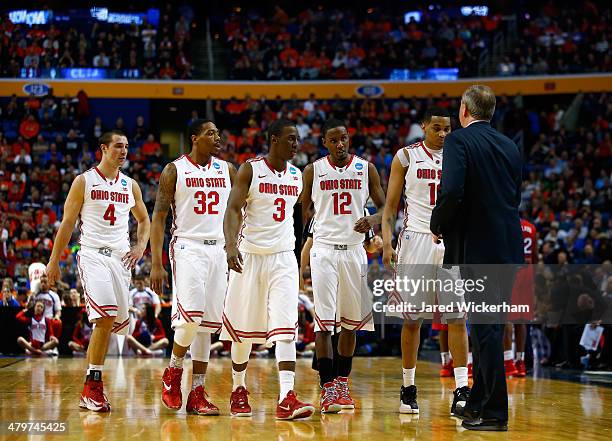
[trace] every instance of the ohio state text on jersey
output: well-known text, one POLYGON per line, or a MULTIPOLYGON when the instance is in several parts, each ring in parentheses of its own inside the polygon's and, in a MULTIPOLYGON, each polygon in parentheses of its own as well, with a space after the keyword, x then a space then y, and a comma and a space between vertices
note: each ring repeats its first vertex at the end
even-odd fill
POLYGON ((173 219, 171 232, 172 236, 198 240, 224 240, 223 229, 223 220, 231 188, 231 182, 227 162, 214 157, 204 166, 195 163, 190 156, 184 155, 174 161, 177 173, 174 200, 172 207, 173 219))
POLYGON ((83 174, 85 181, 85 191, 84 200, 80 214, 81 245, 96 248, 108 247, 113 250, 122 251, 128 251, 130 247, 129 234, 129 218, 130 210, 135 204, 132 186, 133 180, 119 171, 113 180, 108 180, 96 166, 83 174))
POLYGON ((365 159, 352 155, 346 166, 341 168, 332 164, 330 155, 313 162, 313 169, 314 175, 313 179, 312 196, 315 211, 314 220, 316 225, 313 236, 313 241, 332 245, 339 244, 354 245, 362 243, 364 239, 363 233, 356 232, 353 228, 355 224, 364 214, 364 208, 369 197, 369 188, 368 163, 365 159))
POLYGON ((404 193, 405 201, 405 207, 404 230, 422 233, 430 233, 430 223, 432 210, 435 205, 440 184, 442 171, 442 149, 437 151, 428 149, 422 140, 398 151, 397 155, 402 165, 406 168, 404 193))
POLYGON ((285 169, 279 172, 272 167, 265 158, 257 158, 249 161, 252 167, 252 179, 243 213, 243 223, 239 236, 239 249, 244 252, 260 254, 269 254, 293 250, 295 246, 295 238, 293 222, 293 215, 294 207, 302 190, 302 176, 300 170, 292 164, 287 163, 285 169))

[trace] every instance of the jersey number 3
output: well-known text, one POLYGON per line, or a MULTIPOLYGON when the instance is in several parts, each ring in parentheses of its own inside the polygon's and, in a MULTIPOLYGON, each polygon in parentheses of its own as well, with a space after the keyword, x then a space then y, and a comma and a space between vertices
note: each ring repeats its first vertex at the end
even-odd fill
POLYGON ((277 209, 275 213, 273 213, 273 219, 277 222, 282 222, 285 218, 286 201, 282 198, 277 198, 274 202, 274 204, 276 208, 277 209))
POLYGON ((214 191, 209 192, 208 195, 202 191, 197 191, 194 196, 198 204, 198 205, 194 207, 194 212, 197 214, 219 214, 219 211, 215 209, 219 202, 219 194, 214 191))

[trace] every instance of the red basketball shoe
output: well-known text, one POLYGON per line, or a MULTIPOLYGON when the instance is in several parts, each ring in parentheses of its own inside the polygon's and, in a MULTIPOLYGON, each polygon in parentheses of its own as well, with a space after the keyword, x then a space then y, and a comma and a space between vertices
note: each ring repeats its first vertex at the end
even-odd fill
POLYGON ((338 413, 342 409, 341 405, 337 402, 338 396, 335 386, 335 382, 329 382, 324 384, 321 390, 320 407, 321 413, 338 413))
POLYGON ((236 390, 231 393, 230 403, 231 411, 231 416, 243 417, 247 417, 252 416, 252 410, 247 398, 249 393, 245 387, 239 386, 236 390))
POLYGON ((506 360, 504 361, 505 373, 506 377, 512 376, 516 376, 518 372, 513 360, 506 360))
POLYGON ((519 377, 525 377, 526 375, 526 368, 524 360, 517 360, 515 364, 517 372, 516 376, 519 377))
POLYGON ((182 368, 167 367, 164 372, 162 379, 162 401, 165 407, 172 410, 177 410, 181 408, 182 404, 181 382, 183 370, 182 368))
POLYGON ((202 386, 198 386, 189 393, 186 409, 187 413, 201 415, 219 415, 219 411, 218 407, 211 403, 206 399, 208 395, 207 394, 202 386))
POLYGON ((442 364, 440 371, 440 377, 453 377, 454 375, 454 370, 453 360, 451 359, 448 363, 444 364, 442 364))
POLYGON ((342 409, 355 409, 355 401, 351 398, 348 383, 348 377, 337 377, 334 381, 335 386, 338 397, 337 403, 341 406, 342 409))
POLYGON ((101 379, 101 375, 96 371, 89 375, 86 380, 84 386, 80 399, 80 407, 97 412, 110 412, 111 407, 109 402, 103 391, 103 383, 101 379))
POLYGON ((312 415, 315 409, 311 404, 304 403, 298 400, 294 392, 295 391, 289 391, 281 403, 277 404, 276 414, 276 418, 282 420, 286 420, 306 418, 312 415))

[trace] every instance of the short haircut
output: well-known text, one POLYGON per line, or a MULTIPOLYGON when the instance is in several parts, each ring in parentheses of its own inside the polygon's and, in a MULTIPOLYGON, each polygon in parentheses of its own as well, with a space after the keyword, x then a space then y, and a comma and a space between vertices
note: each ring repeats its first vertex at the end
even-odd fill
POLYGON ((323 138, 325 138, 327 131, 328 131, 334 128, 341 127, 348 129, 347 125, 342 121, 338 119, 334 118, 331 118, 326 121, 323 126, 321 132, 323 138))
POLYGON ((432 120, 430 119, 435 116, 440 117, 450 117, 450 115, 447 109, 437 106, 431 106, 426 110, 422 120, 423 123, 428 123, 432 120))
POLYGON ((495 94, 491 88, 485 85, 472 85, 463 93, 462 100, 471 116, 476 119, 490 121, 492 118, 495 110, 496 100, 495 94))
POLYGON ((191 142, 191 137, 194 136, 198 136, 202 133, 203 129, 203 126, 208 123, 214 123, 212 120, 208 119, 204 119, 198 118, 193 121, 189 126, 189 139, 191 142))
POLYGON ((126 136, 125 133, 120 130, 116 129, 113 129, 102 134, 99 139, 99 145, 109 145, 112 141, 114 135, 121 136, 126 136))
POLYGON ((271 142, 272 135, 279 137, 285 127, 295 127, 295 123, 287 119, 278 119, 270 124, 267 131, 268 135, 268 142, 271 142))

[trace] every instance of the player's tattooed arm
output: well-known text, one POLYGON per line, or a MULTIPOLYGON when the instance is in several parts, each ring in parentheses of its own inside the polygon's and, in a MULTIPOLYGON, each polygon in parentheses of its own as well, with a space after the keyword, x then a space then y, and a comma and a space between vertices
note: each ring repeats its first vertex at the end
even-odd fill
POLYGON ((68 244, 81 210, 84 201, 85 189, 85 178, 82 174, 75 178, 72 184, 66 199, 61 224, 55 237, 52 252, 46 270, 49 283, 53 286, 61 277, 59 264, 60 256, 68 244))
POLYGON ((310 217, 310 213, 309 213, 312 202, 312 188, 314 176, 314 168, 313 164, 308 164, 304 170, 302 175, 303 179, 303 189, 300 197, 301 205, 302 225, 308 225, 308 221, 310 217))
POLYGON ((164 286, 168 284, 168 278, 167 273, 163 267, 162 258, 162 254, 166 221, 169 209, 174 200, 176 186, 177 174, 176 166, 172 163, 168 163, 164 168, 161 175, 152 218, 150 239, 151 245, 152 265, 150 277, 151 281, 151 287, 158 295, 162 295, 164 286))
POLYGON ((251 163, 247 162, 241 165, 238 171, 233 185, 230 194, 224 218, 223 226, 228 267, 232 270, 241 273, 243 260, 238 248, 237 244, 239 232, 243 220, 241 210, 245 203, 247 198, 252 179, 253 173, 251 163))
POLYGON ((137 182, 132 179, 132 190, 135 201, 134 207, 132 207, 131 212, 138 223, 137 230, 137 243, 131 247, 130 251, 122 258, 125 266, 130 269, 134 268, 138 261, 142 258, 148 242, 150 233, 150 219, 145 205, 143 199, 141 190, 137 182))
POLYGON ((354 230, 361 233, 366 233, 375 225, 379 225, 381 222, 385 200, 385 195, 380 182, 380 177, 376 168, 371 162, 368 165, 369 194, 377 208, 377 212, 372 215, 363 217, 357 221, 354 227, 354 230))
POLYGON ((383 262, 387 267, 391 267, 392 262, 397 262, 397 257, 392 245, 393 236, 398 207, 405 182, 405 169, 397 154, 392 162, 390 175, 387 190, 386 200, 383 212, 382 221, 383 249, 383 262))

